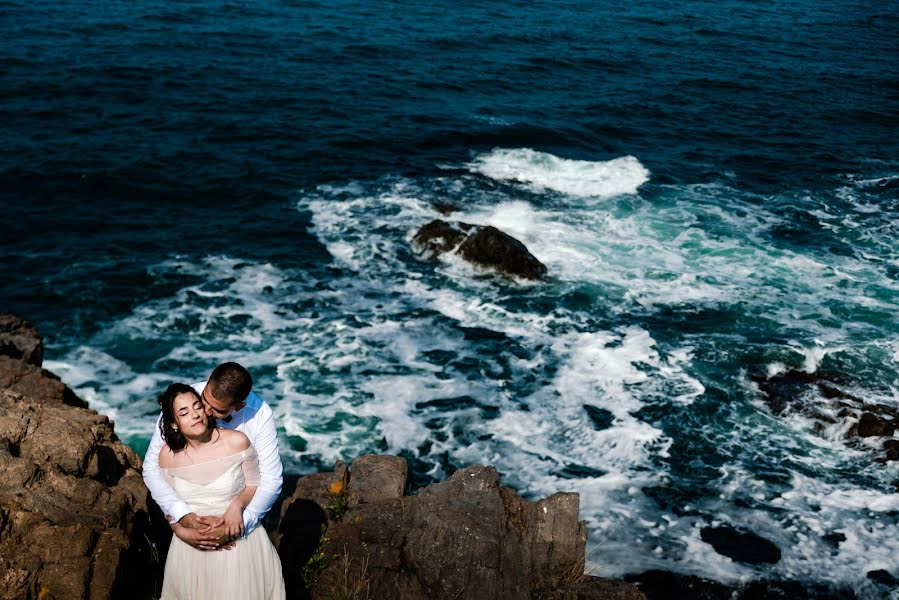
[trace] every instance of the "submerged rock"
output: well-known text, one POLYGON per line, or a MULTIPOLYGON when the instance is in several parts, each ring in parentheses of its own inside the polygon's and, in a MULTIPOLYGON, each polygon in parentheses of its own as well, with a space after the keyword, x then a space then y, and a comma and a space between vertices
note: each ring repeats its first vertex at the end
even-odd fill
POLYGON ((855 600, 856 596, 854 592, 848 589, 815 583, 805 583, 789 580, 772 580, 764 579, 752 581, 738 587, 733 587, 692 575, 687 575, 658 570, 652 570, 641 574, 627 577, 627 581, 636 584, 649 600, 799 600, 855 600))
POLYGON ((899 586, 899 578, 895 577, 888 571, 881 569, 877 570, 867 572, 867 578, 879 584, 893 586, 899 586))
POLYGON ((821 432, 834 425, 849 445, 861 444, 860 438, 888 438, 880 443, 883 453, 875 458, 875 462, 899 461, 899 441, 893 438, 899 422, 899 410, 895 407, 869 403, 843 390, 845 383, 840 377, 824 374, 790 370, 773 376, 755 376, 751 377, 763 394, 763 398, 774 414, 798 413, 815 421, 815 430, 821 432))
POLYGON ((434 220, 420 228, 413 238, 413 245, 419 253, 429 259, 451 251, 474 265, 491 269, 503 274, 529 280, 540 280, 546 276, 548 268, 529 252, 523 243, 492 226, 480 226, 459 222, 450 223, 440 220, 434 220))
POLYGON ((615 417, 613 413, 609 410, 588 404, 584 404, 583 407, 587 414, 594 428, 599 431, 607 429, 614 423, 615 417))
POLYGON ((879 437, 892 436, 895 430, 895 422, 891 419, 887 419, 869 412, 865 412, 861 416, 857 425, 854 431, 857 436, 862 437, 879 437))
POLYGON ((720 583, 691 575, 685 575, 659 570, 651 570, 640 574, 626 577, 626 581, 637 585, 649 600, 679 600, 683 599, 700 600, 732 600, 734 590, 720 583))
POLYGON ((526 598, 535 590, 550 591, 560 598, 616 598, 637 600, 645 597, 632 586, 583 575, 586 538, 586 523, 578 521, 579 495, 561 492, 538 502, 527 502, 509 489, 500 487, 498 473, 491 467, 473 466, 457 471, 448 480, 421 489, 415 496, 405 496, 407 465, 403 459, 390 456, 365 456, 354 461, 348 472, 341 462, 332 473, 315 474, 300 480, 296 492, 286 503, 280 533, 282 558, 286 567, 296 572, 310 555, 308 543, 301 554, 293 557, 284 542, 293 539, 290 523, 320 522, 326 525, 318 555, 328 558, 311 586, 313 599, 346 592, 348 582, 363 585, 372 598, 435 599, 526 598))
POLYGON ((776 563, 781 560, 781 551, 774 543, 754 533, 741 531, 729 526, 707 527, 701 530, 701 539, 712 546, 716 552, 737 561, 749 564, 776 563))

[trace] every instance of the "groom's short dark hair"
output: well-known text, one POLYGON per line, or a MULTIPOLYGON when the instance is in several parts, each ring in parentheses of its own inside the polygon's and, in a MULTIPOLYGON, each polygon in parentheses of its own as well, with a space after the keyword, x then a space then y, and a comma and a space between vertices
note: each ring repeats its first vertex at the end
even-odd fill
POLYGON ((217 400, 232 405, 242 402, 246 399, 252 389, 253 382, 250 373, 241 365, 235 362, 227 362, 221 364, 213 370, 208 381, 208 385, 212 394, 217 400))

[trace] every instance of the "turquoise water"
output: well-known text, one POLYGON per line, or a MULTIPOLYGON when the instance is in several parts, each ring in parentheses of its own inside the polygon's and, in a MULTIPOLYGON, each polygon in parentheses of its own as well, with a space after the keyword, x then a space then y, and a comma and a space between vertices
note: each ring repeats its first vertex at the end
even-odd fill
POLYGON ((658 568, 735 583, 761 577, 833 582, 871 599, 897 593, 865 577, 878 568, 899 576, 897 466, 875 464, 879 445, 844 443, 845 422, 819 430, 803 414, 772 415, 752 377, 795 369, 839 379, 842 390, 873 404, 899 405, 899 180, 896 9, 857 3, 644 3, 626 6, 464 3, 441 7, 407 4, 265 2, 249 7, 195 0, 177 5, 149 3, 35 6, 9 1, 0 13, 5 68, 0 80, 2 199, 17 218, 4 222, 3 307, 33 320, 47 337, 47 366, 114 422, 118 433, 138 449, 145 447, 156 415, 155 397, 170 381, 199 381, 221 360, 239 360, 250 369, 280 424, 285 469, 302 475, 369 451, 403 454, 421 485, 472 462, 495 464, 507 484, 532 497, 577 490, 590 531, 589 558, 596 573, 617 577, 658 568), (457 261, 422 262, 408 245, 418 227, 439 215, 435 203, 455 204, 461 221, 494 225, 520 239, 550 269, 547 283, 529 284, 500 280, 457 261), (774 565, 735 564, 700 539, 701 528, 724 523, 752 531, 777 543, 784 557, 774 565))

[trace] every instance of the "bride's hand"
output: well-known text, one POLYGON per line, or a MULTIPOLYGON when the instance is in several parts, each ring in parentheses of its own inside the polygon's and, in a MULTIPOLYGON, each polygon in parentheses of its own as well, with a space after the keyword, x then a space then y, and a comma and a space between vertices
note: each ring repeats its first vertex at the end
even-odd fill
POLYGON ((229 506, 223 517, 224 523, 225 533, 233 539, 243 536, 244 531, 244 523, 242 515, 243 507, 235 498, 229 506))

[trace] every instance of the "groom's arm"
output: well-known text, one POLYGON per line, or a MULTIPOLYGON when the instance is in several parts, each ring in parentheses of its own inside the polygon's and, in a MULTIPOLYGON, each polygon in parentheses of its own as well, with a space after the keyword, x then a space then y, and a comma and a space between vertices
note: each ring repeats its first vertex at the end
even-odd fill
POLYGON ((160 420, 157 420, 157 426, 150 442, 149 447, 144 458, 143 468, 142 472, 145 484, 150 491, 153 499, 160 507, 164 513, 171 518, 173 522, 178 522, 191 511, 188 505, 179 499, 176 493, 163 475, 159 467, 159 454, 164 444, 158 425, 160 420))
POLYGON ((282 466, 279 453, 276 429, 272 412, 268 405, 263 402, 259 412, 254 419, 256 423, 256 434, 251 440, 259 461, 260 479, 256 492, 251 501, 244 509, 243 514, 245 529, 247 533, 257 526, 259 522, 271 508, 281 492, 283 480, 282 475, 282 466))

